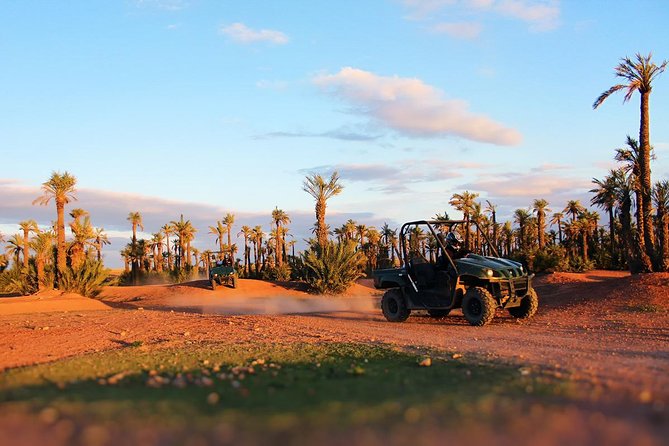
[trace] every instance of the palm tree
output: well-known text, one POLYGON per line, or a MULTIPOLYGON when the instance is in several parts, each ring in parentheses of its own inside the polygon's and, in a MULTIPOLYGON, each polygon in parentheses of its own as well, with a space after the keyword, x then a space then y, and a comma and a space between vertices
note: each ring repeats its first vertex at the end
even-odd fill
POLYGON ((465 243, 466 249, 470 249, 470 217, 474 207, 475 199, 480 195, 477 193, 471 193, 465 190, 462 194, 454 193, 449 201, 449 204, 463 213, 463 217, 465 221, 465 243))
POLYGON ((20 268, 19 257, 23 251, 23 242, 22 238, 19 234, 15 234, 6 242, 8 243, 5 247, 5 252, 9 255, 14 257, 14 268, 20 268))
POLYGON ((111 243, 108 236, 105 232, 104 228, 100 227, 94 229, 94 240, 95 246, 97 253, 97 261, 101 263, 101 253, 103 245, 110 245, 111 243))
POLYGON ((613 172, 602 180, 593 178, 591 182, 597 186, 589 191, 590 192, 595 194, 591 199, 591 204, 602 208, 607 211, 609 218, 610 252, 612 262, 616 262, 616 252, 615 248, 616 244, 615 225, 614 211, 616 204, 616 186, 613 172))
POLYGON ((489 213, 491 214, 493 234, 492 232, 492 242, 496 249, 498 245, 498 230, 499 228, 497 224, 496 218, 496 214, 497 206, 492 204, 490 200, 486 200, 486 205, 485 212, 489 213))
POLYGON ((355 237, 357 225, 357 224, 358 223, 351 219, 349 219, 343 224, 342 228, 344 231, 346 240, 351 240, 355 237))
POLYGON ((53 172, 49 180, 42 184, 42 190, 44 195, 35 199, 32 204, 47 205, 52 198, 55 201, 57 213, 57 223, 56 227, 57 239, 57 269, 60 274, 66 269, 66 250, 64 220, 64 206, 77 198, 74 195, 76 191, 75 187, 76 183, 76 178, 67 172, 61 174, 57 172, 53 172))
POLYGON ((30 240, 29 238, 30 232, 36 233, 40 231, 37 224, 34 220, 27 220, 19 223, 20 228, 23 232, 23 268, 27 271, 29 264, 30 240))
POLYGON ((275 206, 275 210, 272 211, 272 222, 276 225, 277 243, 277 266, 280 268, 282 265, 283 259, 285 255, 285 233, 281 230, 283 226, 291 222, 291 221, 287 213, 275 206))
POLYGON ((653 192, 653 199, 657 214, 656 219, 658 227, 658 233, 660 260, 659 263, 662 271, 669 271, 669 181, 656 182, 653 192))
POLYGON ((535 199, 533 203, 533 211, 537 216, 537 228, 538 240, 539 248, 542 249, 545 244, 545 223, 546 211, 551 211, 548 207, 548 202, 544 199, 535 199))
POLYGON ((356 226, 356 230, 355 232, 359 242, 360 250, 362 250, 364 245, 364 239, 366 235, 367 230, 367 226, 363 224, 359 224, 356 226))
POLYGON ((326 246, 328 239, 328 230, 325 221, 326 208, 328 199, 342 192, 343 187, 339 182, 339 176, 337 171, 334 171, 328 181, 324 180, 322 176, 316 173, 307 176, 303 183, 303 190, 311 195, 316 201, 315 209, 316 219, 316 232, 318 244, 322 249, 326 246))
POLYGON ((153 269, 158 272, 162 272, 163 258, 162 260, 163 252, 163 235, 162 231, 157 231, 159 232, 153 234, 150 243, 150 247, 152 252, 153 260, 153 269))
POLYGON ((136 284, 138 277, 137 277, 139 265, 139 258, 137 255, 137 237, 136 235, 138 227, 144 230, 142 218, 141 214, 138 212, 130 212, 127 217, 127 221, 131 222, 132 228, 132 250, 133 254, 132 259, 132 272, 133 284, 136 284))
MULTIPOLYGON (((230 213, 227 213, 223 220, 223 224, 226 226, 227 232, 227 241, 228 241, 227 245, 229 250, 233 249, 232 248, 231 238, 232 230, 232 226, 235 222, 235 218, 234 214, 230 213)), ((234 254, 230 251, 230 253, 231 260, 234 254)))
POLYGON ((520 208, 514 211, 514 218, 515 222, 519 225, 519 248, 521 249, 525 248, 526 240, 526 228, 530 219, 530 214, 528 210, 520 208))
POLYGON ((585 207, 580 203, 580 200, 569 200, 566 206, 563 210, 563 213, 570 214, 571 216, 571 221, 573 222, 577 219, 579 215, 585 211, 585 207))
POLYGON ((245 225, 241 228, 240 234, 239 232, 236 236, 243 235, 244 241, 244 271, 248 276, 250 272, 250 249, 248 245, 249 240, 252 236, 252 230, 249 226, 245 225))
POLYGON ((190 263, 190 243, 193 238, 196 231, 189 220, 184 220, 182 213, 179 221, 171 221, 170 223, 174 231, 178 238, 178 247, 179 253, 177 258, 178 260, 178 268, 182 270, 186 269, 186 265, 190 263))
POLYGON ((227 230, 221 221, 217 221, 215 226, 209 226, 209 233, 216 236, 216 241, 219 245, 219 258, 222 259, 224 255, 224 242, 223 237, 227 230))
POLYGON ((50 231, 46 231, 42 232, 38 232, 30 243, 31 248, 35 251, 35 262, 37 271, 38 287, 40 291, 47 287, 45 275, 45 266, 51 261, 53 254, 53 246, 55 238, 54 233, 50 231))
POLYGON ((512 226, 510 221, 506 221, 502 227, 501 232, 504 240, 505 254, 507 257, 511 253, 512 249, 513 241, 513 231, 512 226))
POLYGON ((90 217, 86 216, 83 220, 80 219, 81 215, 86 215, 81 213, 70 225, 74 238, 70 245, 71 268, 78 269, 84 261, 87 247, 91 245, 91 241, 95 238, 95 233, 90 221, 90 217))
POLYGON ((254 246, 255 271, 256 275, 258 275, 260 271, 260 257, 262 248, 262 244, 264 236, 265 235, 261 226, 259 225, 252 228, 252 237, 251 239, 254 246))
POLYGON ((172 226, 170 224, 166 224, 161 227, 161 232, 165 235, 166 239, 167 264, 168 270, 172 270, 172 260, 171 262, 172 256, 171 257, 170 247, 169 236, 173 234, 174 234, 174 230, 172 226))
POLYGON ((558 240, 561 245, 563 241, 562 230, 562 221, 564 218, 564 214, 561 212, 557 212, 553 214, 549 223, 552 225, 557 225, 558 231, 558 240))
POLYGON ((639 141, 640 169, 639 176, 642 201, 640 206, 643 214, 643 233, 647 256, 653 259, 654 253, 653 245, 654 241, 653 233, 654 229, 652 224, 651 175, 650 161, 651 157, 650 130, 649 101, 653 82, 666 68, 668 61, 661 62, 659 66, 652 62, 652 52, 646 56, 636 53, 636 60, 626 57, 621 59, 621 63, 615 68, 615 76, 624 79, 627 83, 614 85, 599 96, 593 104, 593 109, 598 108, 609 96, 618 91, 625 90, 624 102, 628 102, 636 91, 640 93, 640 120, 639 141))

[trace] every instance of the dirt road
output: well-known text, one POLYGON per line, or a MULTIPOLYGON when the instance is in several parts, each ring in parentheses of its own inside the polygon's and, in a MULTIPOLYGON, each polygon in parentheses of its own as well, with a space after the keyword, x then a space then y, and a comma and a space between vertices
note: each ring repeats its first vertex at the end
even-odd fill
MULTIPOLYGON (((581 381, 603 398, 625 398, 665 405, 669 400, 669 273, 632 277, 624 273, 596 271, 588 274, 557 274, 541 278, 535 283, 542 301, 538 314, 531 321, 517 321, 501 310, 491 325, 481 328, 469 327, 458 310, 443 320, 436 320, 417 313, 401 324, 386 323, 378 309, 379 292, 371 288, 368 282, 357 285, 343 298, 312 296, 295 287, 256 281, 243 281, 237 290, 222 288, 214 292, 205 289, 204 282, 180 286, 162 286, 107 288, 101 296, 104 310, 73 299, 61 299, 60 307, 52 301, 48 312, 34 299, 32 313, 15 314, 5 299, 0 299, 0 369, 50 361, 84 353, 121 347, 140 340, 148 349, 204 341, 237 342, 347 342, 381 343, 412 349, 437 349, 448 355, 455 353, 474 358, 491 359, 533 366, 557 375, 581 381)), ((21 303, 23 312, 29 308, 27 299, 21 303)))

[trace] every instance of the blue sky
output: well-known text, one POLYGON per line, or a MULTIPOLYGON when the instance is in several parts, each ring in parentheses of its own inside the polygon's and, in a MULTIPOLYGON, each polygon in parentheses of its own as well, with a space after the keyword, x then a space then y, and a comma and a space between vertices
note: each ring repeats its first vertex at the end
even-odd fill
MULTIPOLYGON (((269 212, 277 205, 293 217, 293 232, 298 240, 308 236, 308 226, 314 221, 312 200, 300 187, 306 173, 339 170, 346 190, 330 201, 329 214, 333 227, 350 217, 373 226, 429 216, 448 209, 450 194, 468 189, 500 205, 500 213, 507 216, 537 198, 546 198, 555 211, 563 208, 567 199, 578 198, 587 203, 591 177, 603 177, 611 166, 613 149, 622 145, 627 134, 638 135, 638 95, 623 106, 621 95, 612 97, 594 112, 590 106, 598 94, 617 82, 612 72, 620 57, 653 51, 657 63, 668 57, 667 4, 663 1, 409 0, 319 1, 90 0, 86 1, 0 1, 0 162, 0 232, 12 234, 16 222, 30 217, 48 225, 54 211, 30 205, 52 170, 67 170, 78 178, 80 202, 72 205, 90 210, 93 224, 104 227, 117 238, 107 256, 108 264, 119 264, 115 254, 127 235, 126 213, 139 210, 145 217, 147 234, 182 213, 198 226, 200 248, 214 244, 205 227, 229 212, 236 213, 238 225, 269 224, 269 212)), ((651 137, 658 157, 653 166, 654 180, 669 178, 669 74, 657 79, 651 99, 651 137)))

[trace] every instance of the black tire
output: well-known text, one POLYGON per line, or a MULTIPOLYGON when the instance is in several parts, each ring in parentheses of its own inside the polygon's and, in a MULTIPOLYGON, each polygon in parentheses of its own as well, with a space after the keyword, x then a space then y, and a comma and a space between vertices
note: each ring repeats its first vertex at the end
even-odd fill
POLYGON ((476 326, 483 326, 487 324, 493 319, 497 305, 493 297, 485 288, 479 287, 470 287, 467 291, 464 297, 462 305, 462 310, 465 317, 470 324, 476 326))
POLYGON ((217 287, 217 283, 215 279, 211 279, 210 282, 212 290, 215 291, 217 287))
POLYGON ((381 304, 383 314, 386 319, 391 322, 403 322, 410 316, 410 310, 407 308, 405 299, 400 289, 396 288, 395 289, 391 289, 385 292, 382 299, 381 304))
POLYGON ((427 312, 430 317, 437 319, 445 318, 449 315, 450 311, 449 309, 435 309, 433 310, 428 310, 427 312))
POLYGON ((538 308, 538 295, 534 289, 530 289, 526 295, 522 298, 520 306, 516 307, 508 308, 509 314, 515 318, 522 319, 527 319, 532 317, 536 312, 538 308))
POLYGON ((237 278, 236 276, 232 276, 231 281, 231 285, 233 289, 236 288, 237 288, 237 278))

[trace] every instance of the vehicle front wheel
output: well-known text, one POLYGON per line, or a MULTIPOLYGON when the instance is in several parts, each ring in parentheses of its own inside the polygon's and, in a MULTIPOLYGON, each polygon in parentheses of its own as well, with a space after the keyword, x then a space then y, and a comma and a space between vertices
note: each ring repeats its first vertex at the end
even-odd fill
POLYGON ((210 281, 211 287, 211 289, 215 291, 217 286, 217 283, 215 279, 211 279, 210 281))
POLYGON ((493 319, 497 305, 492 295, 485 288, 479 287, 473 287, 468 289, 464 297, 462 305, 462 310, 465 317, 470 324, 476 326, 482 326, 487 324, 493 319))
POLYGON ((534 289, 530 289, 526 295, 522 298, 520 306, 516 307, 508 308, 510 315, 516 318, 521 319, 527 319, 532 317, 536 312, 538 308, 538 295, 534 289))
POLYGON ((448 316, 450 312, 450 310, 446 309, 436 309, 434 310, 428 310, 427 312, 429 316, 433 318, 438 319, 444 318, 448 316))
POLYGON ((238 280, 236 276, 233 276, 231 280, 231 285, 233 289, 236 288, 237 288, 237 282, 238 280))
POLYGON ((381 304, 383 314, 386 319, 391 322, 403 322, 410 316, 410 310, 407 308, 405 299, 400 289, 394 288, 396 289, 391 289, 385 292, 382 299, 381 304))

